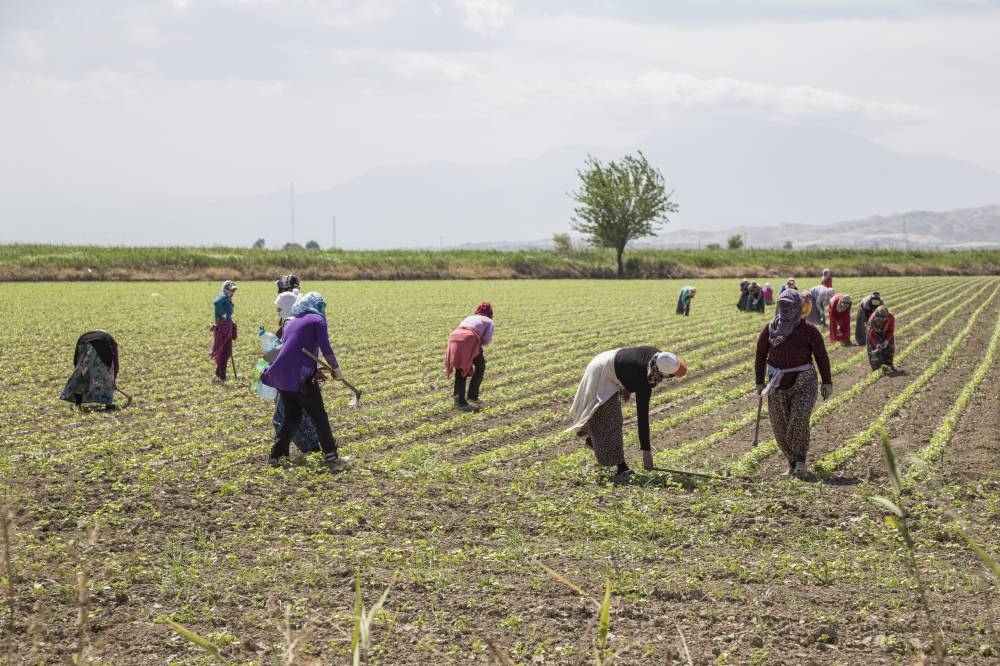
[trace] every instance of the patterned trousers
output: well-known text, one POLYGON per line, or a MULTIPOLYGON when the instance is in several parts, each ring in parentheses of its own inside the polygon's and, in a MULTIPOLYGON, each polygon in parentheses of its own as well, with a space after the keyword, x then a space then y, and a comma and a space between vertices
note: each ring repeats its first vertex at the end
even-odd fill
POLYGON ((790 464, 801 461, 805 463, 810 441, 810 416, 816 402, 818 381, 816 370, 812 368, 798 374, 793 385, 786 390, 775 390, 768 395, 769 418, 778 445, 790 464))

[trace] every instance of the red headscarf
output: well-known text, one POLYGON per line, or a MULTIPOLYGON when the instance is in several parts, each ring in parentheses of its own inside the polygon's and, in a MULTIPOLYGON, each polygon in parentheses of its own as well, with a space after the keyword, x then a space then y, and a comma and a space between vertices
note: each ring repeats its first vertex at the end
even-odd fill
POLYGON ((485 316, 491 319, 493 318, 493 310, 491 304, 488 302, 481 302, 479 306, 475 309, 475 314, 485 316))

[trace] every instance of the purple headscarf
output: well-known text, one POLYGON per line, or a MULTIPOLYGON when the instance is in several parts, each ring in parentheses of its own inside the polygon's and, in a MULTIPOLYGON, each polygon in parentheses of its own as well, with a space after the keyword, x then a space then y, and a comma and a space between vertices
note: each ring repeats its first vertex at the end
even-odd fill
POLYGON ((778 299, 775 316, 768 326, 770 346, 774 347, 783 343, 792 333, 801 322, 801 313, 804 303, 803 297, 797 290, 789 288, 784 291, 778 299))

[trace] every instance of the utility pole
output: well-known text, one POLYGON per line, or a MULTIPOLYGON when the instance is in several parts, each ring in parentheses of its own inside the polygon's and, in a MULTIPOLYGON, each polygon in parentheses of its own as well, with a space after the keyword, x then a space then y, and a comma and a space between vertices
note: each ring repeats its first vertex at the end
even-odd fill
POLYGON ((290 182, 290 220, 291 242, 294 243, 295 242, 294 229, 294 182, 290 182))
POLYGON ((336 249, 336 216, 332 216, 332 244, 331 249, 336 249))
POLYGON ((908 249, 908 239, 905 218, 902 222, 902 226, 903 240, 904 250, 908 249))

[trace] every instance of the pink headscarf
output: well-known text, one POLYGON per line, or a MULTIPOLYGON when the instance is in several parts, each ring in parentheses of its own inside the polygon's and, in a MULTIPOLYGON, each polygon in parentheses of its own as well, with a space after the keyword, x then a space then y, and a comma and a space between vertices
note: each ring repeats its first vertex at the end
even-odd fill
POLYGON ((491 319, 493 318, 493 310, 491 304, 488 302, 481 302, 475 311, 475 314, 485 316, 491 319))

